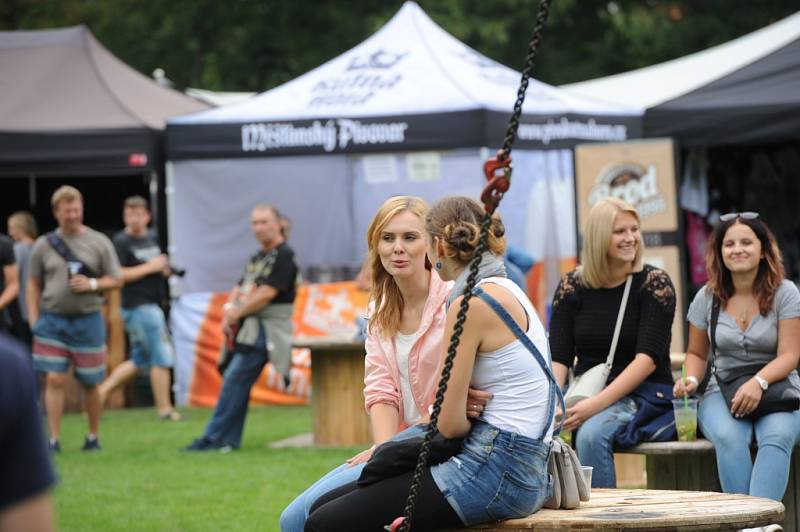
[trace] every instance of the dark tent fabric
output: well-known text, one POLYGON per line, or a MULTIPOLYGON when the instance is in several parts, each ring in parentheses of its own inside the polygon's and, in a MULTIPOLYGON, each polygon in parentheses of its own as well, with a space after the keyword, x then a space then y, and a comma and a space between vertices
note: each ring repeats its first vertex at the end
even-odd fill
POLYGON ((578 96, 636 107, 644 111, 644 137, 675 137, 683 147, 706 146, 759 145, 771 143, 790 143, 800 141, 800 11, 768 26, 722 44, 682 57, 628 72, 562 86, 567 91, 578 96))
POLYGON ((780 49, 745 67, 698 89, 649 109, 645 112, 645 135, 649 137, 676 136, 684 146, 764 143, 775 141, 800 140, 800 38, 780 49))
POLYGON ((163 161, 163 131, 167 117, 204 110, 209 106, 173 90, 162 87, 122 62, 101 45, 85 26, 51 30, 0 32, 0 176, 61 175, 115 175, 155 171, 163 161))

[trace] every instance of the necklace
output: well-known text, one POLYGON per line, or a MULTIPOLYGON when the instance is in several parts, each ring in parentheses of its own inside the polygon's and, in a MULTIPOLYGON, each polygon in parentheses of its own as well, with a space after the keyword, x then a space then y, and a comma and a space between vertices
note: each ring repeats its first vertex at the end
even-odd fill
POLYGON ((744 326, 747 324, 749 315, 749 308, 746 308, 745 310, 740 313, 739 318, 740 321, 742 326, 744 326))

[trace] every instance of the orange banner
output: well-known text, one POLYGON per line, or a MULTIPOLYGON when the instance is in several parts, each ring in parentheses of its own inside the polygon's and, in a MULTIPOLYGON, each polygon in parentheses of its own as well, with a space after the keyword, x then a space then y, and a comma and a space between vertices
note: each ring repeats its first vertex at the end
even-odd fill
MULTIPOLYGON (((356 332, 355 317, 365 314, 369 295, 366 291, 360 290, 351 282, 301 285, 298 289, 294 315, 295 337, 327 336, 352 338, 356 332)), ((189 405, 210 407, 215 405, 222 385, 222 379, 217 369, 217 365, 223 342, 222 326, 223 306, 229 294, 217 293, 212 296, 197 334, 193 372, 188 397, 189 405)), ((289 387, 285 386, 282 378, 271 364, 267 365, 251 391, 250 399, 252 404, 304 404, 308 402, 311 390, 310 352, 306 349, 293 349, 289 387)))

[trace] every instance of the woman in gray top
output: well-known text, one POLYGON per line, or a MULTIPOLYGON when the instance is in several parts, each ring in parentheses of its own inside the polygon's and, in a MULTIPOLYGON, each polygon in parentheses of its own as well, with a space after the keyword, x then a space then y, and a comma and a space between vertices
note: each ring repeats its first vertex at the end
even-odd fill
POLYGON ((716 374, 711 376, 701 401, 698 413, 700 428, 715 446, 722 491, 782 500, 786 488, 792 451, 800 435, 800 411, 771 413, 754 420, 743 418, 756 409, 769 385, 787 378, 800 392, 800 379, 796 370, 800 356, 800 293, 793 283, 785 279, 781 256, 774 236, 755 212, 723 214, 708 243, 707 262, 709 281, 696 296, 689 309, 689 343, 686 356, 686 380, 675 385, 675 395, 679 397, 696 391, 706 372, 710 344, 709 331, 714 298, 720 300, 720 310, 716 328, 716 374), (729 408, 720 392, 716 377, 726 380, 737 367, 755 364, 764 364, 756 374, 738 388, 729 408), (758 448, 754 463, 751 459, 750 447, 756 441, 758 448))

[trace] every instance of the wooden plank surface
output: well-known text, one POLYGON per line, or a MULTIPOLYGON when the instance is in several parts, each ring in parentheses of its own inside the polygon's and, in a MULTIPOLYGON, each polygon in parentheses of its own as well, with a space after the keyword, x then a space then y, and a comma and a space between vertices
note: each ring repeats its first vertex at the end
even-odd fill
POLYGON ((364 350, 364 341, 357 342, 351 339, 326 337, 313 337, 297 338, 297 337, 292 340, 293 347, 302 348, 307 348, 313 351, 317 351, 323 354, 327 352, 364 350))
POLYGON ((351 349, 340 349, 338 345, 333 348, 323 343, 311 348, 312 390, 312 409, 314 444, 320 446, 345 446, 370 445, 372 441, 369 419, 364 408, 363 390, 364 384, 364 344, 351 344, 351 349))
POLYGON ((652 532, 665 531, 678 532, 735 530, 748 527, 761 526, 780 521, 784 512, 783 504, 775 501, 742 495, 707 492, 594 489, 590 502, 582 503, 580 508, 572 510, 552 510, 544 509, 524 519, 515 519, 473 527, 463 530, 501 531, 534 529, 538 531, 559 532, 583 530, 630 531, 638 530, 652 532))

